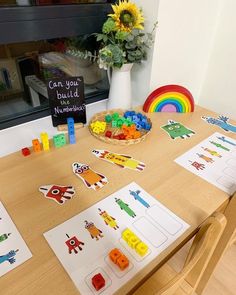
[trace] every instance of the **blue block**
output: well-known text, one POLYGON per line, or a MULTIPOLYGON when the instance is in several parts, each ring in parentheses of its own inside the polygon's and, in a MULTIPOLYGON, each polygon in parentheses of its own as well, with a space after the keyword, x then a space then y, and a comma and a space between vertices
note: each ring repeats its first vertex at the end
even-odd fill
POLYGON ((75 135, 69 135, 69 140, 70 144, 75 144, 76 142, 76 140, 75 135))

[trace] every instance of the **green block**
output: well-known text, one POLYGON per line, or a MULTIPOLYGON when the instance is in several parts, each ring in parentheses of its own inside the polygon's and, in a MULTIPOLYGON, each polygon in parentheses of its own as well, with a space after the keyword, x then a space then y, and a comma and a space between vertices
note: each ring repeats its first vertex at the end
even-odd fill
POLYGON ((113 119, 112 123, 112 127, 117 127, 117 121, 114 121, 113 119))
POLYGON ((123 124, 123 120, 119 119, 115 122, 117 122, 117 127, 119 127, 120 128, 123 124))
POLYGON ((53 137, 54 146, 57 148, 59 148, 65 145, 66 145, 66 139, 65 134, 58 134, 54 136, 53 137))
POLYGON ((112 116, 108 114, 108 115, 105 116, 105 120, 108 124, 109 123, 112 121, 112 116))
POLYGON ((117 120, 119 117, 119 113, 116 112, 112 114, 112 118, 113 120, 117 120))

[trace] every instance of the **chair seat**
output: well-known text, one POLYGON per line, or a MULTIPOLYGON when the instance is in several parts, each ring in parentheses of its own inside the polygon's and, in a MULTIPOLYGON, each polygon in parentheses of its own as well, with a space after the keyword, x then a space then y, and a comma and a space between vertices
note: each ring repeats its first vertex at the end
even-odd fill
MULTIPOLYGON (((132 294, 134 295, 154 295, 172 279, 176 276, 177 272, 166 263, 165 265, 164 265, 159 269, 132 294)), ((192 289, 190 285, 185 281, 183 282, 182 282, 179 288, 175 293, 175 295, 181 295, 192 294, 190 293, 192 289)))

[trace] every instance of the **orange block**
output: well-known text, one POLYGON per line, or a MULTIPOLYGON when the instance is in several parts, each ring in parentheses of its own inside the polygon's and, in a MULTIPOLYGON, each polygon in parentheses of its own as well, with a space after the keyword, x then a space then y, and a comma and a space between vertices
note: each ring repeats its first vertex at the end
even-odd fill
POLYGON ((41 150, 41 148, 40 143, 38 139, 34 139, 32 140, 33 150, 36 152, 40 152, 41 150))
POLYGON ((136 139, 141 137, 141 135, 140 131, 135 131, 133 135, 133 138, 136 139))
POLYGON ((114 249, 110 251, 109 256, 109 257, 113 262, 114 263, 116 264, 117 263, 117 259, 122 255, 120 251, 118 250, 120 249, 115 248, 114 249))
POLYGON ((123 254, 117 259, 116 265, 117 264, 121 270, 123 270, 129 266, 129 261, 127 257, 123 254))

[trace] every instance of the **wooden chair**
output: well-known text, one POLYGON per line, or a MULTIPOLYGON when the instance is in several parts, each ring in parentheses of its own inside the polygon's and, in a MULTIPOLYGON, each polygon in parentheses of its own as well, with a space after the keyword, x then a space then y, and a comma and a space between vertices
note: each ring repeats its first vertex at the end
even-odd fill
POLYGON ((175 295, 194 294, 194 293, 208 263, 221 236, 226 225, 226 217, 221 213, 216 213, 208 219, 201 227, 194 238, 182 270, 177 274, 167 263, 158 270, 143 284, 132 294, 139 295, 149 295, 153 294, 158 295, 170 295, 177 294, 175 295))

